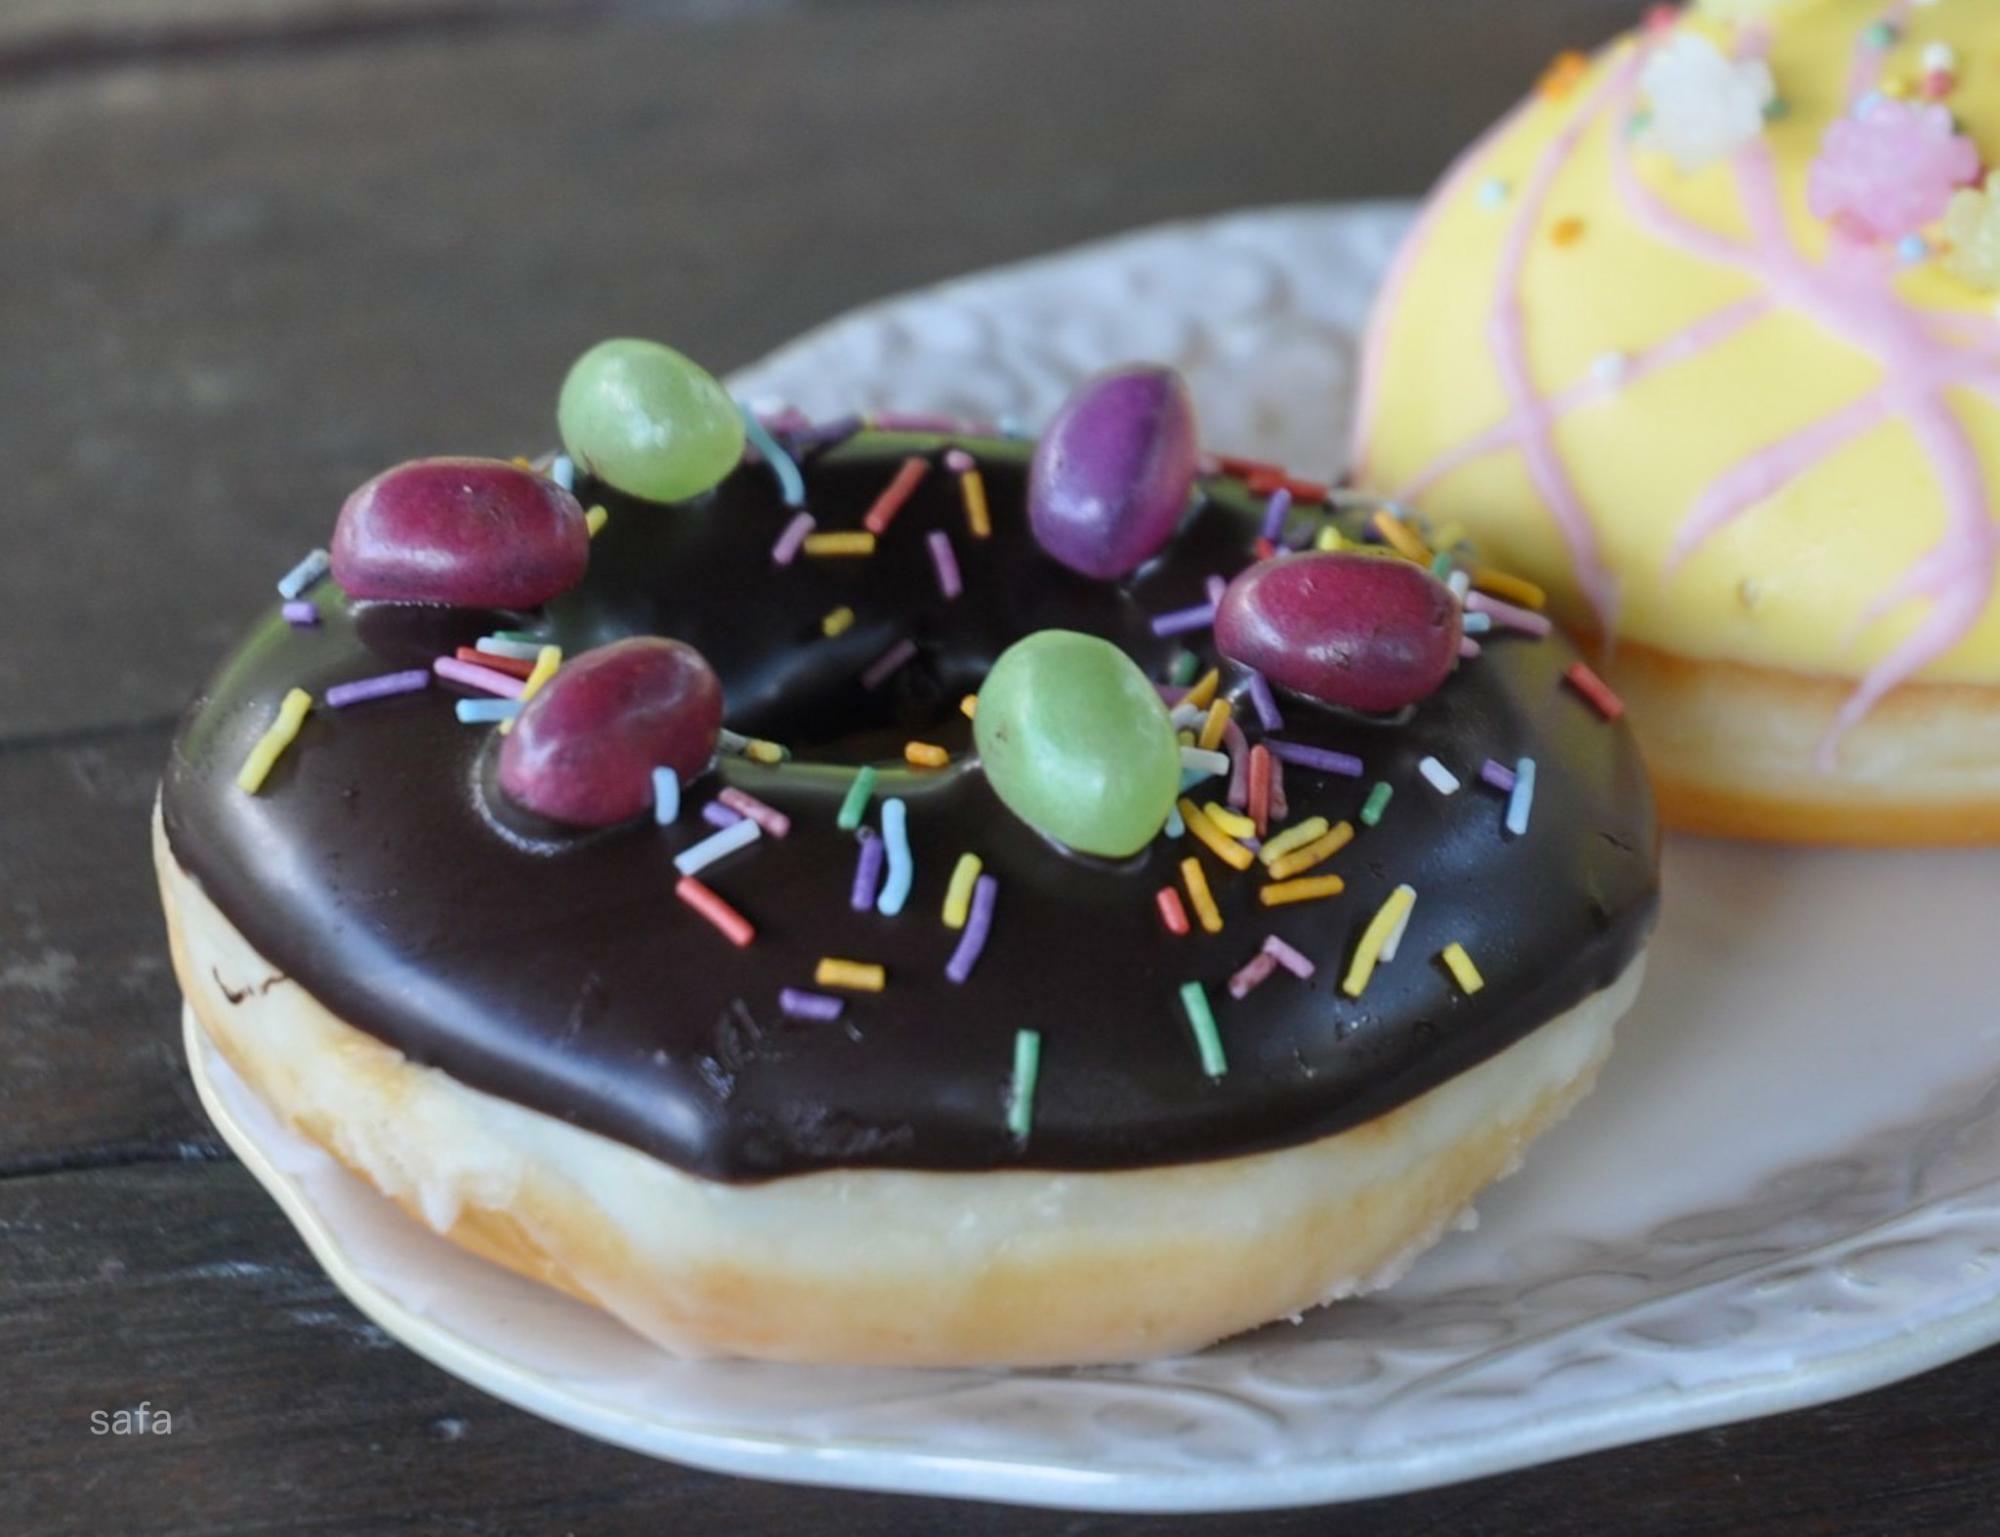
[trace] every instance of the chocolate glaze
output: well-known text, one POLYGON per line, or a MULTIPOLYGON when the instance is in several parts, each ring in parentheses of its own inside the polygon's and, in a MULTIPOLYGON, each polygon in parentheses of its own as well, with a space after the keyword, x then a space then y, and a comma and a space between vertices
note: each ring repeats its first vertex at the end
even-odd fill
MULTIPOLYGON (((1561 683, 1568 643, 1497 635, 1403 723, 1377 724, 1285 700, 1288 738, 1361 754, 1369 772, 1360 782, 1288 770, 1292 816, 1353 817, 1374 778, 1396 787, 1387 815, 1332 862, 1348 889, 1334 901, 1263 910, 1251 878, 1209 864, 1225 931, 1172 938, 1153 907, 1188 847, 1165 838, 1118 867, 1064 855, 1002 809, 976 768, 958 702, 1008 642, 1049 625, 1105 634, 1160 677, 1182 641, 1155 639, 1146 616, 1201 601, 1204 577, 1244 566, 1262 509, 1233 481, 1204 482, 1197 512, 1163 557, 1118 586, 1082 579, 1041 554, 1026 531, 1024 445, 976 442, 995 514, 992 540, 968 537, 955 476, 934 467, 870 559, 768 561, 788 516, 767 470, 748 464, 700 503, 666 509, 582 485, 611 511, 584 584, 536 616, 349 604, 329 583, 314 592, 323 625, 298 631, 268 613, 193 704, 174 745, 162 794, 170 846, 225 914, 272 962, 347 1021, 470 1085, 607 1135, 701 1176, 746 1181, 837 1166, 1125 1169, 1292 1145, 1369 1120, 1490 1056, 1615 978, 1642 947, 1657 905, 1653 806, 1634 742, 1561 683), (689 789, 681 822, 580 836, 490 816, 492 732, 455 722, 452 687, 313 714, 258 796, 242 794, 232 777, 284 694, 423 663, 496 627, 544 628, 570 654, 636 631, 679 636, 703 650, 725 683, 732 729, 787 742, 799 761, 771 769, 735 759, 689 789), (932 774, 883 767, 878 794, 907 797, 917 871, 913 898, 896 919, 848 909, 855 840, 834 826, 853 762, 894 758, 912 735, 950 747, 955 766, 932 774), (711 831, 695 812, 726 779, 790 813, 792 834, 729 856, 702 877, 758 925, 757 942, 739 951, 673 896, 672 855, 711 831), (938 917, 953 862, 968 849, 1000 880, 992 940, 967 986, 943 976, 957 938, 938 917), (840 1023, 789 1022, 776 1006, 781 986, 806 986, 822 954, 885 962, 888 990, 852 998, 840 1023), (1360 930, 1391 889, 1406 880, 1421 894, 1399 956, 1353 1001, 1337 987, 1360 930), (1502 837, 1503 799, 1476 782, 1481 759, 1537 758, 1540 791, 1527 837, 1502 837), (1044 1034, 1032 1138, 1017 1147, 1003 1118, 1016 1029, 1044 1034), (1274 931, 1319 963, 1310 984, 1280 972, 1239 1003, 1224 982, 1274 931), (1230 1060, 1221 1081, 1203 1077, 1176 990, 1190 978, 1207 984, 1230 1060), (963 598, 941 599, 921 535, 949 529, 965 574, 963 598), (859 686, 864 667, 906 634, 921 654, 877 692, 859 686), (1488 985, 1466 999, 1434 958, 1453 939, 1467 946, 1488 985), (1455 768, 1466 787, 1442 798, 1415 771, 1427 753, 1455 768), (837 640, 821 637, 821 616, 846 603, 859 617, 837 640)), ((822 528, 852 528, 906 452, 939 456, 944 439, 868 435, 809 465, 810 504, 822 528)))

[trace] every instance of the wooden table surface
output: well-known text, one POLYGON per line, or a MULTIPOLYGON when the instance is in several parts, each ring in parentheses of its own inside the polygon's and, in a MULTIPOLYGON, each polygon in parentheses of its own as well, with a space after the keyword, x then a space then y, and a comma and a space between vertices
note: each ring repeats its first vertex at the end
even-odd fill
MULTIPOLYGON (((1564 43, 1594 41, 1638 9, 1608 0, 612 0, 555 7, 505 0, 0 0, 0 463, 6 464, 0 627, 0 1534, 431 1533, 1143 1533, 1170 1524, 789 1488, 690 1472, 598 1445, 498 1404, 397 1347, 351 1309, 206 1124, 177 1054, 177 1006, 147 861, 146 818, 174 714, 282 569, 326 534, 341 495, 376 468, 423 452, 511 452, 549 440, 555 383, 572 355, 605 333, 662 335, 722 371, 861 299, 1143 223, 1271 202, 1413 192, 1564 43), (174 1415, 171 1437, 94 1436, 90 1416, 147 1402, 174 1415)), ((2000 1481, 1990 1461, 2000 1362, 1992 1352, 1895 1388, 1823 1408, 1360 1507, 1180 1521, 1199 1533, 1992 1532, 2000 1481)))

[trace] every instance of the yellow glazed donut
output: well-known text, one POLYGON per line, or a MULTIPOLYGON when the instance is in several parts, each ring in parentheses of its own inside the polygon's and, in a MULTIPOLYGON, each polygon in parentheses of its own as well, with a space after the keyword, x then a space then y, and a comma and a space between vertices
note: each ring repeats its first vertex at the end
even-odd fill
POLYGON ((1993 493, 2000 464, 2000 187, 1984 184, 1986 154, 2000 149, 2000 8, 1985 0, 1732 0, 1662 10, 1591 60, 1565 55, 1520 108, 1468 151, 1435 193, 1394 268, 1371 329, 1354 459, 1361 483, 1414 505, 1438 535, 1460 525, 1493 561, 1543 582, 1559 616, 1608 640, 1604 674, 1627 699, 1671 823, 1735 835, 1864 843, 2000 841, 2000 634, 1993 493))

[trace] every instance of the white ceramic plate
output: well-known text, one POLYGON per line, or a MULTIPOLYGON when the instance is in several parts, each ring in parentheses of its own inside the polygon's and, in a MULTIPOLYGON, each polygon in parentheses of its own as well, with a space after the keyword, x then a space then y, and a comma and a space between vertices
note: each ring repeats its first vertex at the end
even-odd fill
MULTIPOLYGON (((188 1025, 188 1053, 205 1104, 230 1143, 283 1206, 336 1282, 382 1327, 449 1371, 544 1417, 638 1450, 716 1469, 799 1481, 1102 1509, 1220 1509, 1351 1499, 1435 1484, 1836 1397, 1915 1373, 2000 1339, 2000 1015, 1992 990, 2000 859, 1993 852, 1856 854, 1679 841, 1666 851, 1667 900, 1646 987, 1595 1096, 1533 1151, 1527 1169, 1482 1200, 1478 1231, 1454 1234, 1387 1295, 1339 1305, 1184 1359, 1131 1367, 1009 1373, 834 1370, 675 1361, 594 1311, 458 1252, 276 1122, 188 1025)), ((1080 373, 1129 356, 1176 361, 1193 379, 1208 444, 1322 473, 1336 467, 1358 323, 1408 210, 1377 207, 1282 210, 1157 230, 878 305, 811 335, 735 380, 740 393, 786 399, 822 416, 862 406, 1041 419, 1080 373)))

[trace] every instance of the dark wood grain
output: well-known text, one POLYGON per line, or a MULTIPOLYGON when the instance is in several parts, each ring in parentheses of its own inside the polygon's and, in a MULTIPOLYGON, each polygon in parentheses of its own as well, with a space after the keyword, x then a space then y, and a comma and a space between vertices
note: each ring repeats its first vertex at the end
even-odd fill
POLYGON ((171 717, 281 568, 325 534, 336 501, 358 478, 406 454, 540 446, 562 364, 602 333, 666 334, 722 369, 859 300, 1132 226, 1252 204, 1418 190, 1559 44, 1591 40, 1637 10, 1620 0, 619 0, 18 0, 0 4, 0 445, 10 471, 0 585, 0 1133, 0 1534, 340 1534, 970 1533, 1507 1534, 1992 1532, 2000 1482, 1991 1462, 2000 1354, 1848 1403, 1336 1511, 1175 1520, 1105 1518, 789 1488, 694 1473, 599 1446, 497 1404, 393 1345, 337 1295, 274 1206, 218 1147, 177 1061, 176 1004, 146 860, 146 816, 171 717), (170 1438, 93 1436, 89 1416, 145 1401, 176 1416, 170 1438))

